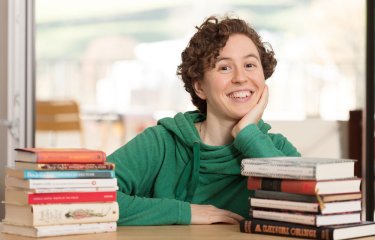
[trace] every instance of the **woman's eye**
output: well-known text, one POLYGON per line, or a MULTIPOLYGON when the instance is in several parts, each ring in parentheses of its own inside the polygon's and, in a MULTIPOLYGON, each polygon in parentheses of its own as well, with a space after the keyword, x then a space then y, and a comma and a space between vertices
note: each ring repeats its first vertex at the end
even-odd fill
POLYGON ((230 69, 230 67, 228 66, 223 66, 219 68, 221 71, 229 71, 230 69))
POLYGON ((256 66, 253 64, 246 64, 245 67, 248 68, 252 68, 256 66))

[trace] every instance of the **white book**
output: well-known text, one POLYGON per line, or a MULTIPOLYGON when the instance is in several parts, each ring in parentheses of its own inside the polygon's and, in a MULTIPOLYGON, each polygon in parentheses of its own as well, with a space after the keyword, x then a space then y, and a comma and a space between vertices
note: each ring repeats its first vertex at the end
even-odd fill
POLYGON ((334 225, 343 224, 357 223, 361 222, 361 213, 359 212, 350 213, 342 214, 333 214, 325 215, 301 213, 300 212, 296 213, 289 212, 275 211, 264 210, 256 209, 252 209, 251 212, 252 218, 264 219, 278 221, 288 222, 308 225, 317 226, 317 227, 322 226, 334 225))
POLYGON ((43 204, 29 205, 5 204, 5 216, 4 221, 10 224, 28 226, 41 226, 63 224, 76 224, 87 223, 110 222, 114 222, 118 220, 119 216, 119 208, 117 202, 111 202, 107 203, 83 203, 61 204, 43 204))
POLYGON ((331 202, 319 204, 318 202, 302 202, 282 200, 253 198, 250 198, 250 203, 251 207, 257 207, 269 209, 275 209, 297 211, 314 213, 329 214, 337 213, 354 212, 361 211, 362 209, 361 204, 361 200, 331 202))
POLYGON ((295 179, 326 180, 349 178, 355 177, 354 172, 354 168, 355 160, 349 159, 319 158, 291 157, 273 157, 269 158, 251 158, 243 159, 241 163, 241 174, 245 176, 250 176, 272 178, 295 179))
POLYGON ((29 192, 34 193, 53 193, 72 192, 108 192, 117 191, 118 189, 118 187, 116 186, 114 187, 99 187, 75 188, 71 187, 61 188, 36 188, 32 189, 26 188, 19 188, 7 187, 8 189, 23 190, 29 190, 29 192))
POLYGON ((33 227, 14 225, 6 222, 2 222, 2 232, 11 234, 15 234, 30 237, 42 237, 57 236, 68 235, 83 234, 98 233, 111 232, 115 232, 117 228, 116 222, 91 223, 81 224, 71 224, 61 225, 41 226, 33 227))
POLYGON ((90 179, 21 179, 9 176, 5 176, 5 187, 13 187, 33 189, 42 188, 83 188, 112 187, 117 187, 117 178, 90 179))

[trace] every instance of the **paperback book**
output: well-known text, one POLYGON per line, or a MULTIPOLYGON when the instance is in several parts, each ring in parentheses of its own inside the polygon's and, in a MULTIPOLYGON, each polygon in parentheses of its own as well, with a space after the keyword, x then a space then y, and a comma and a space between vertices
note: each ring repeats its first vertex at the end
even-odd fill
POLYGON ((241 174, 245 176, 265 177, 272 178, 295 179, 325 180, 347 178, 354 178, 354 168, 355 160, 349 159, 312 158, 300 157, 273 157, 271 158, 253 158, 243 159, 241 163, 241 174), (335 172, 331 170, 335 168, 335 172))
POLYGON ((116 191, 106 192, 66 192, 44 193, 36 193, 32 191, 10 188, 6 188, 5 193, 5 203, 9 203, 25 205, 30 204, 45 204, 68 203, 73 203, 96 202, 112 202, 116 201, 116 191))
POLYGON ((103 187, 113 187, 117 186, 117 178, 112 178, 90 179, 21 179, 9 176, 5 176, 5 186, 7 187, 24 188, 28 189, 47 188, 85 188, 92 187, 90 188, 103 187))
POLYGON ((15 167, 16 169, 39 170, 56 170, 60 171, 71 170, 113 170, 115 169, 115 165, 116 164, 107 162, 101 163, 39 163, 31 162, 19 161, 15 161, 15 167))
POLYGON ((250 213, 250 218, 263 219, 277 221, 281 221, 300 224, 310 225, 319 227, 320 226, 335 225, 344 224, 357 223, 361 222, 361 212, 351 212, 339 214, 331 214, 327 215, 315 214, 304 213, 295 211, 285 211, 273 209, 265 209, 251 208, 250 213))
POLYGON ((250 203, 251 207, 256 207, 268 209, 272 209, 287 210, 304 212, 313 213, 318 213, 323 215, 328 214, 332 214, 350 212, 354 212, 361 211, 361 200, 345 201, 333 202, 323 203, 317 202, 313 203, 307 202, 301 202, 281 200, 268 199, 254 198, 250 198, 250 203))
POLYGON ((102 151, 98 150, 92 150, 81 148, 16 148, 16 155, 15 160, 19 160, 23 161, 39 163, 101 163, 105 162, 106 158, 106 154, 102 151))
POLYGON ((119 214, 118 202, 111 202, 109 203, 83 203, 61 204, 39 204, 29 205, 5 204, 5 216, 4 221, 10 224, 26 226, 40 226, 64 224, 77 224, 86 223, 109 222, 114 222, 118 220, 119 214))
POLYGON ((92 178, 114 178, 115 174, 113 170, 83 170, 65 171, 35 170, 29 170, 10 168, 6 168, 6 175, 18 178, 25 179, 69 179, 92 178))
POLYGON ((2 230, 4 233, 15 234, 23 236, 32 237, 46 237, 55 236, 70 235, 81 234, 98 233, 111 232, 115 232, 117 228, 116 222, 87 223, 85 224, 67 224, 61 225, 39 226, 24 226, 16 225, 4 222, 2 224, 2 230))
POLYGON ((358 200, 362 198, 362 196, 361 192, 351 193, 334 194, 316 195, 312 195, 300 194, 290 193, 275 191, 260 190, 257 190, 253 191, 253 197, 256 198, 270 199, 279 200, 293 201, 302 202, 308 202, 315 203, 319 202, 324 203, 337 201, 341 201, 358 200))

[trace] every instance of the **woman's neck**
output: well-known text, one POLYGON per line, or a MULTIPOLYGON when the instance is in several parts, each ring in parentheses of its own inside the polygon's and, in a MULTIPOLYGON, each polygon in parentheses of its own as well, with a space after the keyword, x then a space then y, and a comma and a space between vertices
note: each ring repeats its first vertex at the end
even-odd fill
POLYGON ((225 121, 214 116, 207 115, 207 117, 205 121, 197 123, 196 126, 202 140, 205 144, 215 146, 219 146, 228 144, 232 142, 233 141, 233 137, 231 134, 232 129, 236 123, 237 122, 229 121, 225 121))

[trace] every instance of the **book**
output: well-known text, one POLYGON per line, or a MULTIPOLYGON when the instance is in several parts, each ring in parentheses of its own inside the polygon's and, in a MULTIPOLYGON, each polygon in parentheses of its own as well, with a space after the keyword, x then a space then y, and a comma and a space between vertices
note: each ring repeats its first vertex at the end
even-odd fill
POLYGON ((15 160, 19 160, 23 161, 39 163, 101 163, 105 162, 106 158, 106 154, 102 151, 98 150, 92 150, 81 148, 16 148, 15 160))
POLYGON ((109 203, 82 203, 60 204, 45 204, 23 205, 11 204, 5 203, 5 216, 4 221, 10 224, 28 226, 41 226, 63 224, 97 223, 100 222, 114 222, 118 220, 119 214, 118 202, 111 202, 109 203))
POLYGON ((307 202, 301 202, 281 200, 267 199, 254 198, 250 198, 250 207, 257 207, 269 209, 291 210, 305 212, 318 213, 323 215, 328 214, 340 213, 362 211, 361 204, 361 200, 345 201, 334 202, 322 203, 317 202, 313 203, 307 202))
MULTIPOLYGON (((118 190, 118 186, 114 186, 110 187, 74 187, 54 188, 31 188, 33 189, 27 188, 13 188, 15 189, 22 190, 34 193, 48 193, 67 192, 111 192, 116 191, 118 190)), ((9 189, 13 187, 7 187, 9 189)))
POLYGON ((116 201, 116 191, 106 192, 66 192, 44 193, 36 193, 32 191, 27 190, 23 190, 11 188, 5 188, 5 203, 11 203, 24 205, 31 204, 39 204, 62 203, 71 203, 94 202, 112 202, 116 201))
POLYGON ((15 161, 15 168, 18 169, 40 170, 57 170, 61 171, 68 170, 113 170, 115 169, 115 165, 116 164, 107 162, 101 163, 39 163, 20 161, 15 161))
POLYGON ((291 193, 311 195, 331 194, 352 193, 356 193, 360 191, 361 178, 340 179, 334 180, 324 180, 320 181, 310 180, 279 179, 273 178, 248 177, 248 181, 247 186, 249 190, 260 190, 277 191, 291 193))
POLYGON ((28 189, 45 188, 85 188, 90 187, 94 188, 99 187, 113 187, 117 186, 117 178, 88 179, 21 179, 9 176, 5 176, 5 186, 7 187, 24 188, 28 189))
POLYGON ((245 220, 240 221, 240 231, 246 233, 264 234, 269 235, 300 238, 307 239, 334 240, 340 240, 363 237, 375 235, 375 222, 365 221, 360 223, 340 225, 319 227, 275 221, 255 219, 245 220))
POLYGON ((280 200, 284 200, 302 202, 322 202, 322 203, 338 201, 345 201, 361 199, 363 197, 362 196, 361 192, 353 193, 334 194, 316 195, 312 195, 298 194, 282 192, 274 191, 259 190, 255 190, 254 192, 253 190, 253 197, 258 198, 271 199, 280 200))
POLYGON ((92 178, 114 178, 116 173, 112 170, 84 170, 64 171, 57 171, 51 170, 53 171, 45 170, 42 171, 38 170, 28 170, 11 168, 7 167, 6 170, 6 175, 22 179, 69 179, 92 178))
POLYGON ((115 232, 117 228, 116 222, 89 223, 83 224, 67 224, 61 225, 39 226, 35 226, 35 227, 14 225, 4 222, 2 224, 3 227, 2 230, 4 233, 15 234, 23 236, 32 237, 45 237, 66 235, 85 234, 94 233, 115 232))
POLYGON ((274 178, 293 179, 327 180, 333 179, 350 178, 354 178, 354 166, 355 160, 349 159, 318 158, 295 157, 274 157, 270 158, 253 158, 243 159, 241 162, 241 174, 245 176, 250 176, 274 178), (331 170, 335 168, 335 172, 331 170))
POLYGON ((257 219, 263 219, 277 221, 281 221, 302 224, 315 226, 320 227, 318 226, 336 225, 340 224, 359 223, 361 220, 361 212, 355 212, 335 214, 324 215, 318 214, 312 214, 293 211, 278 210, 272 209, 273 210, 265 209, 258 209, 252 207, 250 210, 250 217, 257 219))

